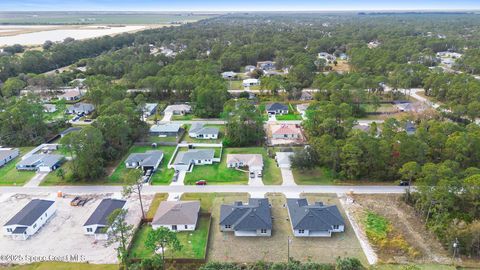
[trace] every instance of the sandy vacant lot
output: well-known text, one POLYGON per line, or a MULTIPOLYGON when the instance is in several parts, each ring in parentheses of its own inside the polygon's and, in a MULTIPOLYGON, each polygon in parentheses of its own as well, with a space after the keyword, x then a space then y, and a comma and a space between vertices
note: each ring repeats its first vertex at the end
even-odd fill
MULTIPOLYGON (((116 263, 117 259, 114 247, 104 247, 104 241, 97 241, 92 237, 84 235, 82 226, 96 208, 102 199, 111 197, 120 198, 120 194, 108 193, 108 194, 83 195, 93 198, 84 207, 76 207, 70 206, 70 202, 74 195, 68 195, 63 198, 56 198, 54 194, 41 194, 32 196, 20 194, 10 195, 4 195, 0 197, 1 210, 0 215, 0 224, 4 224, 28 203, 32 199, 36 198, 43 199, 54 199, 56 202, 56 213, 36 234, 25 241, 12 240, 10 237, 0 235, 0 255, 44 256, 67 256, 64 260, 62 257, 53 258, 48 260, 59 260, 68 261, 70 255, 78 255, 80 262, 101 263, 116 263)), ((138 224, 141 217, 140 208, 137 197, 133 196, 127 200, 127 205, 129 212, 127 218, 127 222, 131 224, 138 224)), ((31 261, 10 261, 0 256, 0 263, 28 263, 31 261)), ((144 201, 145 209, 148 209, 152 199, 151 195, 143 197, 144 201)))
MULTIPOLYGON (((286 197, 281 194, 266 194, 272 205, 273 226, 272 237, 235 237, 233 233, 224 233, 219 231, 218 222, 219 224, 220 201, 214 201, 212 215, 212 226, 208 258, 213 261, 255 262, 260 260, 267 261, 287 261, 288 247, 287 248, 288 236, 292 239, 290 247, 290 256, 297 260, 305 261, 310 260, 318 262, 329 263, 334 262, 337 257, 356 257, 366 263, 366 259, 354 232, 351 228, 340 204, 338 198, 334 195, 306 195, 310 203, 316 200, 329 204, 337 204, 344 217, 346 224, 346 229, 345 233, 335 235, 331 238, 295 238, 292 234, 290 222, 288 218, 287 208, 282 207, 286 204, 286 197)), ((233 202, 236 198, 226 197, 224 203, 233 202)))

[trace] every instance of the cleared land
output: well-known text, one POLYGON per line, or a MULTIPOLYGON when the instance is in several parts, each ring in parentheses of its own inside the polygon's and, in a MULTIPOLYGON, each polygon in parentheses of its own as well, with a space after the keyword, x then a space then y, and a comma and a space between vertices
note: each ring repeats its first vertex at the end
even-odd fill
POLYGON ((15 166, 21 159, 21 157, 33 149, 35 147, 22 147, 18 149, 20 149, 20 153, 19 157, 15 158, 2 167, 0 167, 0 186, 19 185, 23 185, 28 181, 35 175, 35 171, 17 171, 15 166))
POLYGON ((323 167, 316 167, 315 169, 309 170, 292 169, 295 181, 299 185, 330 185, 334 184, 334 179, 331 170, 323 167))
MULTIPOLYGON (((20 241, 14 240, 8 237, 0 237, 0 254, 12 254, 12 251, 21 251, 21 254, 27 254, 33 256, 50 256, 78 255, 84 259, 80 262, 86 262, 100 264, 113 264, 118 262, 117 255, 113 246, 109 247, 104 246, 105 241, 96 241, 93 237, 84 235, 83 226, 85 222, 96 208, 102 199, 108 197, 114 197, 119 198, 120 194, 108 193, 110 194, 101 194, 83 195, 92 198, 84 207, 76 207, 70 206, 70 202, 75 195, 67 195, 63 198, 56 198, 56 194, 36 194, 34 197, 26 195, 18 194, 11 196, 6 194, 0 198, 0 203, 2 206, 2 215, 0 215, 0 223, 4 224, 33 198, 42 198, 54 200, 57 210, 55 214, 36 234, 32 236, 26 241, 20 241)), ((129 224, 136 225, 139 223, 141 215, 139 202, 137 196, 133 196, 127 200, 128 213, 126 219, 129 224)), ((148 208, 154 195, 144 195, 143 200, 145 208, 148 208)), ((12 263, 14 262, 1 260, 0 263, 12 263)), ((14 263, 29 263, 28 261, 22 262, 15 261, 14 263)))
MULTIPOLYGON (((353 230, 345 217, 347 223, 345 232, 340 234, 336 234, 331 238, 297 238, 293 237, 287 209, 282 206, 287 202, 283 194, 266 194, 272 205, 273 226, 272 237, 236 237, 230 232, 226 233, 220 232, 218 227, 220 207, 221 203, 231 203, 239 199, 235 197, 226 197, 221 200, 215 199, 213 203, 213 224, 217 226, 212 229, 209 250, 209 260, 218 261, 251 262, 260 261, 287 261, 287 246, 288 236, 291 236, 290 252, 290 256, 296 260, 305 261, 311 260, 316 262, 333 263, 338 256, 345 257, 356 257, 366 264, 366 259, 353 230)), ((343 210, 336 196, 322 195, 306 195, 309 200, 314 199, 330 204, 336 203, 344 216, 343 210)), ((245 194, 243 201, 247 200, 245 194)))

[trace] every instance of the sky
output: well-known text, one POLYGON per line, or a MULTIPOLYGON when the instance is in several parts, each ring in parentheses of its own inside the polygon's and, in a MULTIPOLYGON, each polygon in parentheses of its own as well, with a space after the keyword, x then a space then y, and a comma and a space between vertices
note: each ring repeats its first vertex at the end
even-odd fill
POLYGON ((480 0, 207 0, 123 0, 0 0, 0 11, 63 11, 67 10, 74 11, 321 11, 344 10, 473 10, 471 9, 480 10, 480 0))

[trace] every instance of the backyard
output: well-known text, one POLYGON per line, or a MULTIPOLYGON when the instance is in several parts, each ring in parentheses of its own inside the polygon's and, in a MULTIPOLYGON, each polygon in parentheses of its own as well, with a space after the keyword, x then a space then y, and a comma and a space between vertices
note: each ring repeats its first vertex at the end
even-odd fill
POLYGON ((227 167, 226 160, 227 154, 262 154, 264 163, 263 176, 263 182, 268 185, 281 184, 282 180, 280 170, 277 166, 275 160, 268 156, 265 148, 259 147, 253 147, 251 148, 224 148, 223 151, 221 162, 210 165, 195 166, 191 172, 186 174, 185 180, 185 184, 195 184, 196 181, 201 180, 205 180, 209 183, 218 184, 247 184, 248 180, 248 173, 227 167))
POLYGON ((18 149, 20 150, 20 156, 12 160, 2 167, 0 169, 0 186, 17 185, 22 185, 29 181, 36 173, 33 171, 16 171, 16 165, 21 159, 21 157, 33 149, 35 147, 22 147, 18 149))

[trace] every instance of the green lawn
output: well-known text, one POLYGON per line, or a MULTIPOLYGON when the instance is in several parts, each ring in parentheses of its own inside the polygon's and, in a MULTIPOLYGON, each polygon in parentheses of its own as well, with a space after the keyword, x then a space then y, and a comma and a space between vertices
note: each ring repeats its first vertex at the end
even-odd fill
MULTIPOLYGON (((412 264, 417 267, 421 270, 453 270, 457 269, 456 267, 447 265, 435 264, 412 264)), ((378 264, 380 265, 376 265, 375 269, 382 270, 400 270, 404 269, 407 265, 391 264, 378 264)))
POLYGON ((173 115, 171 118, 172 121, 188 121, 192 120, 197 117, 192 114, 187 114, 185 115, 173 115))
POLYGON ((67 161, 59 168, 63 169, 64 173, 64 179, 61 178, 57 175, 57 170, 49 173, 44 179, 41 184, 43 186, 61 185, 65 185, 74 184, 74 182, 69 182, 65 179, 68 179, 70 174, 71 174, 72 168, 71 170, 72 163, 71 161, 67 161))
POLYGON ((159 150, 163 151, 164 155, 163 159, 157 171, 153 174, 152 179, 152 184, 162 185, 169 184, 174 173, 173 169, 168 169, 167 166, 170 159, 175 149, 175 146, 164 146, 153 148, 150 146, 132 146, 129 151, 121 161, 118 166, 112 174, 108 179, 108 183, 114 183, 118 184, 123 182, 123 177, 128 171, 125 165, 125 161, 131 153, 143 153, 149 150, 159 150))
POLYGON ((276 115, 276 119, 280 121, 287 121, 298 120, 302 120, 302 118, 300 114, 287 114, 285 115, 276 115))
POLYGON ((162 137, 156 136, 148 136, 148 142, 154 143, 165 142, 169 142, 176 143, 178 140, 178 138, 173 136, 162 137))
POLYGON ((34 171, 16 171, 16 165, 21 159, 21 157, 33 149, 35 147, 20 147, 20 156, 12 160, 2 167, 0 169, 0 186, 21 185, 25 184, 27 182, 35 175, 34 171))
POLYGON ((333 176, 331 170, 326 168, 320 167, 310 170, 306 170, 292 169, 293 174, 295 181, 298 185, 330 185, 334 184, 333 176))
POLYGON ((277 185, 282 183, 281 173, 279 168, 278 168, 274 159, 268 157, 266 150, 261 147, 250 147, 248 148, 224 148, 222 158, 220 163, 215 163, 212 165, 207 165, 195 166, 191 172, 186 174, 185 180, 185 184, 195 184, 196 181, 201 180, 206 180, 210 184, 248 184, 248 173, 239 171, 231 168, 227 168, 226 161, 227 154, 262 154, 264 163, 263 178, 264 185, 277 185))
POLYGON ((230 80, 232 81, 228 81, 229 89, 232 90, 241 90, 245 88, 242 85, 242 80, 230 80))
MULTIPOLYGON (((210 219, 206 217, 200 217, 198 221, 196 230, 189 232, 177 232, 177 236, 182 246, 182 250, 173 253, 167 249, 164 256, 167 258, 177 258, 200 259, 206 258, 206 247, 208 240, 208 236, 210 225, 210 219)), ((134 238, 132 246, 130 250, 130 256, 136 258, 147 258, 152 256, 152 252, 147 249, 144 244, 148 234, 152 229, 150 225, 145 225, 141 228, 140 228, 134 238)))
POLYGON ((146 215, 147 218, 153 218, 161 202, 166 200, 168 197, 168 193, 156 193, 151 203, 148 211, 146 215))
POLYGON ((204 213, 211 213, 214 199, 220 196, 224 196, 226 194, 224 193, 219 193, 221 194, 215 193, 186 193, 182 194, 181 199, 183 201, 200 201, 201 207, 201 212, 204 213))

